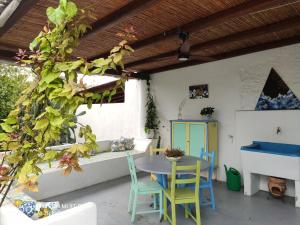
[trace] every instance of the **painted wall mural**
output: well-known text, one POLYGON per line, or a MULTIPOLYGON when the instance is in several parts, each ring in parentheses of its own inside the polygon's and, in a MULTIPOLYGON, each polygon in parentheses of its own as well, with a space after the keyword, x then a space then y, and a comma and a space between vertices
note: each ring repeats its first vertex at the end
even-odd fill
POLYGON ((258 100, 255 110, 259 111, 260 110, 281 110, 296 109, 300 109, 300 101, 292 91, 282 79, 278 73, 272 68, 269 75, 262 92, 258 100))

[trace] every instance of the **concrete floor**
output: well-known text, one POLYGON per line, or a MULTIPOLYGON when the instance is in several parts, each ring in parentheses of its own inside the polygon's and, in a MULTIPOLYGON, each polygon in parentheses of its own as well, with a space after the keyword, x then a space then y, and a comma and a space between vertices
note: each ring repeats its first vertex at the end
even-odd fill
MULTIPOLYGON (((268 193, 262 191, 251 197, 247 197, 240 193, 232 192, 228 191, 223 183, 217 182, 215 185, 215 192, 217 209, 214 211, 207 207, 201 207, 201 215, 202 225, 300 225, 300 209, 294 208, 294 199, 286 197, 284 200, 273 199, 268 193)), ((98 225, 130 225, 130 217, 127 211, 128 196, 130 181, 128 176, 123 178, 100 184, 52 198, 47 200, 57 200, 66 205, 78 204, 92 201, 97 204, 98 214, 98 225)), ((160 224, 165 225, 169 222, 159 222, 158 214, 137 215, 135 224, 149 225, 160 224)), ((182 209, 178 207, 177 214, 177 225, 189 225, 195 224, 192 220, 184 218, 182 209)), ((149 177, 142 174, 139 179, 149 179, 149 177)))

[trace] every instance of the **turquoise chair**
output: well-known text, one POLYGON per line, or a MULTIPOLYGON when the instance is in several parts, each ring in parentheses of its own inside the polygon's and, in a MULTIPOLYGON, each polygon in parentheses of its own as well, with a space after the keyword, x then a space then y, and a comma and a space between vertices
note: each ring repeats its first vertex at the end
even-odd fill
POLYGON ((131 222, 133 223, 135 219, 136 214, 154 213, 158 212, 160 216, 160 218, 162 218, 163 212, 163 190, 161 186, 156 182, 139 182, 137 179, 136 170, 134 160, 132 156, 128 154, 127 153, 127 157, 129 169, 131 177, 131 186, 130 190, 128 208, 128 212, 131 213, 131 222), (158 195, 159 203, 159 209, 157 210, 155 198, 154 199, 153 203, 154 205, 154 209, 150 210, 138 211, 136 209, 137 205, 140 204, 147 203, 145 202, 138 202, 138 196, 141 195, 158 195))

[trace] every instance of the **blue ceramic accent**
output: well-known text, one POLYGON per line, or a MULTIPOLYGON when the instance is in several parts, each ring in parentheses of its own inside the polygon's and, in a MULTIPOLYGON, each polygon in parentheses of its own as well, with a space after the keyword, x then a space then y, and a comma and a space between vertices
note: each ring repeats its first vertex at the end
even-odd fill
POLYGON ((26 201, 28 202, 24 202, 19 206, 19 210, 21 211, 29 217, 31 217, 35 214, 36 208, 36 202, 32 201, 26 201))
POLYGON ((293 157, 300 157, 300 145, 288 144, 282 143, 264 142, 256 141, 252 141, 254 142, 250 145, 241 147, 241 150, 245 151, 249 151, 265 153, 271 154, 282 155, 293 157))

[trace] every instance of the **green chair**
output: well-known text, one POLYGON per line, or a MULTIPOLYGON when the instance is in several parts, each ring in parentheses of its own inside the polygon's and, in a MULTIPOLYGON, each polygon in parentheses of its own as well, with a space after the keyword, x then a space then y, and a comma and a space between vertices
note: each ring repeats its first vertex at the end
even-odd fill
POLYGON ((185 217, 187 218, 191 217, 195 221, 197 225, 201 225, 200 210, 199 190, 200 178, 200 161, 196 161, 198 162, 194 165, 182 166, 178 166, 176 162, 172 162, 172 167, 171 184, 169 188, 164 190, 164 220, 168 220, 172 225, 176 225, 176 204, 183 204, 185 209, 185 217), (188 171, 196 174, 192 177, 184 179, 181 179, 176 176, 177 172, 188 171), (184 188, 177 188, 177 186, 181 184, 194 184, 196 189, 184 188), (189 210, 189 204, 195 204, 196 218, 189 210), (171 219, 167 213, 167 200, 169 200, 171 204, 171 219))
POLYGON ((131 213, 131 222, 134 222, 136 214, 140 214, 151 213, 159 212, 160 218, 162 218, 163 212, 163 207, 162 209, 163 201, 163 190, 161 186, 156 182, 138 182, 136 172, 135 164, 132 156, 128 154, 127 153, 127 157, 129 169, 131 177, 131 186, 130 190, 128 208, 128 212, 131 213), (138 204, 142 204, 147 202, 138 202, 138 196, 140 195, 158 195, 159 203, 159 209, 157 210, 155 198, 154 199, 153 203, 154 205, 154 209, 141 211, 137 211, 136 208, 138 204))

